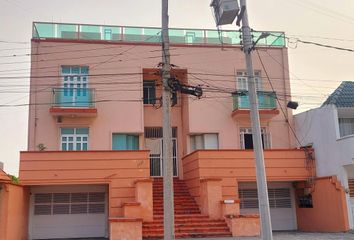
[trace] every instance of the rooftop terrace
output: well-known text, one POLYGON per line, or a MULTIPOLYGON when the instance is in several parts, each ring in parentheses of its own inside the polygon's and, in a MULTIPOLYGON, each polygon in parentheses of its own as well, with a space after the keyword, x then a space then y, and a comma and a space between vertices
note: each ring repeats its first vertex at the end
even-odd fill
MULTIPOLYGON (((119 26, 97 25, 81 24, 63 23, 33 22, 33 32, 32 37, 35 39, 61 39, 84 40, 119 42, 123 41, 128 42, 161 43, 161 29, 152 27, 135 27, 119 26)), ((235 46, 240 45, 241 37, 240 31, 222 30, 219 35, 218 30, 208 29, 192 29, 170 28, 169 31, 169 36, 171 44, 204 45, 226 45, 235 46)), ((284 32, 270 32, 271 34, 266 38, 260 40, 256 45, 271 47, 285 47, 284 32)), ((253 35, 254 41, 258 38, 262 32, 254 31, 253 35)))

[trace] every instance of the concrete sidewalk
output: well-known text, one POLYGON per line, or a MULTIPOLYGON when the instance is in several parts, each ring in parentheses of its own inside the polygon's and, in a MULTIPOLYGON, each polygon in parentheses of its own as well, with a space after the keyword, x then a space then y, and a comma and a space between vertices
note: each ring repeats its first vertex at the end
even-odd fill
MULTIPOLYGON (((293 232, 276 232, 272 235, 274 236, 274 240, 325 240, 329 239, 330 240, 354 240, 354 233, 313 233, 293 232)), ((198 238, 198 240, 259 240, 262 238, 250 237, 244 237, 238 238, 234 237, 236 238, 198 238)), ((187 240, 193 240, 191 239, 184 239, 187 240)))

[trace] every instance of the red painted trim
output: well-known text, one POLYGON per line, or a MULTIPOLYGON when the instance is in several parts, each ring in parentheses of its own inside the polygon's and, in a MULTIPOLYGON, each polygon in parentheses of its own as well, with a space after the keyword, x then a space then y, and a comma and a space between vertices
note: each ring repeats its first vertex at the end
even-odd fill
POLYGON ((66 108, 52 107, 49 109, 50 113, 82 113, 88 113, 92 114, 93 113, 97 113, 97 108, 66 108))
MULTIPOLYGON (((245 150, 247 149, 207 149, 203 150, 196 150, 182 157, 182 159, 187 158, 185 157, 190 156, 198 153, 199 152, 219 152, 217 151, 224 152, 253 152, 253 149, 245 150)), ((295 148, 291 149, 268 149, 264 150, 265 153, 268 152, 287 151, 291 151, 304 152, 304 149, 300 149, 295 148)), ((309 148, 309 150, 314 150, 311 148, 309 148)))
POLYGON ((260 218, 260 215, 256 214, 239 214, 241 215, 237 215, 236 218, 260 218))
POLYGON ((138 202, 126 202, 121 205, 123 206, 139 206, 142 204, 138 202))
POLYGON ((112 222, 141 222, 144 220, 141 218, 109 218, 109 221, 112 222))
MULTIPOLYGON (((264 113, 264 115, 268 114, 273 115, 277 115, 281 112, 277 109, 261 109, 263 110, 259 110, 259 114, 263 115, 264 113)), ((250 110, 246 109, 237 109, 232 112, 232 116, 239 115, 243 115, 250 114, 250 110)))
POLYGON ((149 178, 145 178, 147 179, 139 179, 135 181, 134 180, 134 184, 142 182, 153 182, 153 179, 149 178))
POLYGON ((200 182, 217 181, 222 181, 222 178, 212 177, 208 178, 206 178, 200 179, 200 182))
POLYGON ((107 153, 111 152, 115 153, 114 152, 118 153, 121 152, 133 152, 131 153, 138 152, 148 152, 151 150, 96 150, 78 151, 65 151, 53 150, 49 151, 45 150, 46 151, 20 151, 21 155, 23 153, 36 153, 40 154, 53 153, 64 153, 62 154, 69 153, 88 153, 86 152, 92 153, 99 152, 97 153, 102 153, 107 152, 107 153))
MULTIPOLYGON (((117 41, 101 40, 92 40, 74 39, 70 39, 48 38, 32 38, 31 41, 34 42, 40 43, 41 42, 46 42, 67 43, 77 43, 98 44, 123 45, 127 45, 148 46, 161 46, 161 43, 157 43, 137 42, 117 41)), ((228 45, 224 44, 224 45, 211 44, 205 43, 207 44, 182 44, 170 43, 170 46, 179 47, 189 47, 187 48, 193 47, 218 48, 241 48, 241 46, 239 45, 228 45)), ((266 47, 260 46, 257 48, 263 48, 267 49, 272 48, 280 49, 287 48, 284 46, 280 47, 274 46, 268 46, 266 47)))

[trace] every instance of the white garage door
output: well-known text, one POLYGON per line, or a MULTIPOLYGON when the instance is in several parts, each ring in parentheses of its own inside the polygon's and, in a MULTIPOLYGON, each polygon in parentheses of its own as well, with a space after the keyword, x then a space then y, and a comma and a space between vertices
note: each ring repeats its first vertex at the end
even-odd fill
MULTIPOLYGON (((272 226, 273 230, 297 230, 296 215, 294 199, 294 195, 291 183, 268 183, 268 190, 270 209, 271 218, 272 226)), ((258 213, 258 197, 256 185, 255 183, 240 183, 239 188, 240 208, 241 214, 251 214, 258 213)))
POLYGON ((31 197, 30 235, 31 239, 73 238, 96 237, 103 237, 107 236, 107 215, 106 217, 107 207, 106 186, 86 186, 63 186, 41 187, 31 188, 31 197))

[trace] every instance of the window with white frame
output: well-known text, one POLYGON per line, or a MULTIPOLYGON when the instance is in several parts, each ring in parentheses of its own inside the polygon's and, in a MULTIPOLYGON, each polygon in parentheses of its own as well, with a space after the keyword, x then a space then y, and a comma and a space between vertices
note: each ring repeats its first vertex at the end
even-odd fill
POLYGON ((339 123, 340 137, 343 137, 349 135, 353 135, 354 133, 354 118, 339 118, 339 123))
MULTIPOLYGON (((240 128, 240 148, 243 149, 253 149, 253 142, 252 129, 250 128, 240 128)), ((266 128, 262 128, 261 130, 262 144, 264 149, 270 149, 271 147, 271 138, 269 133, 267 133, 266 128)))
POLYGON ((218 134, 216 133, 206 133, 204 134, 195 134, 190 136, 191 146, 191 151, 193 151, 199 149, 218 149, 219 147, 218 134))
POLYGON ((62 87, 59 91, 61 95, 57 96, 57 97, 61 106, 68 107, 89 107, 92 102, 92 95, 88 86, 89 68, 86 66, 62 66, 61 74, 62 76, 62 87))
POLYGON ((88 133, 89 129, 87 128, 61 128, 61 150, 65 151, 78 150, 76 151, 84 150, 88 150, 88 133))
MULTIPOLYGON (((237 77, 236 75, 237 81, 237 90, 241 90, 248 91, 248 83, 247 72, 243 71, 237 71, 237 77)), ((256 91, 260 91, 262 90, 262 86, 261 73, 260 71, 256 71, 255 70, 254 75, 256 86, 256 91)))

